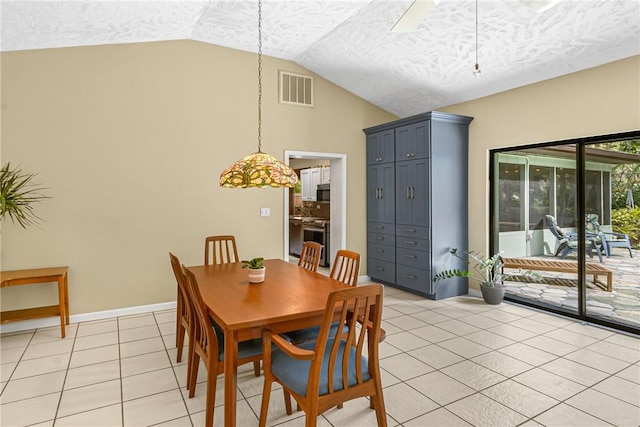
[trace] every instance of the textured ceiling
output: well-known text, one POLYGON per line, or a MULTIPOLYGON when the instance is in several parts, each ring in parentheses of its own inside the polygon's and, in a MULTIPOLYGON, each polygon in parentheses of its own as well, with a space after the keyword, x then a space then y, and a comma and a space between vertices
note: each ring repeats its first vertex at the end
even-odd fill
MULTIPOLYGON (((402 117, 495 93, 640 54, 640 0, 564 0, 544 12, 536 13, 518 0, 478 0, 478 59, 482 75, 473 76, 475 53, 475 0, 441 0, 414 32, 393 33, 389 30, 413 1, 409 0, 263 0, 263 54, 291 60, 384 109, 402 117)), ((253 52, 257 51, 257 1, 199 1, 187 0, 157 1, 57 1, 1 0, 1 51, 7 51, 181 39, 190 39, 253 52)))

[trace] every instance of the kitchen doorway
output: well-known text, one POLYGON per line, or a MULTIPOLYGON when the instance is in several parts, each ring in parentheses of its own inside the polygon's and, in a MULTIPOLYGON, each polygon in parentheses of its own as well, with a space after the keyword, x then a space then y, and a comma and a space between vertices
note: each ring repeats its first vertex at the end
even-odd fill
MULTIPOLYGON (((298 151, 285 151, 284 160, 285 164, 290 164, 292 159, 299 159, 323 161, 328 161, 330 169, 330 189, 331 197, 328 242, 329 250, 327 255, 329 260, 334 260, 336 251, 346 247, 346 155, 337 153, 329 153, 298 151)), ((287 194, 284 198, 283 220, 284 226, 284 248, 283 259, 289 261, 289 230, 290 200, 287 194)))

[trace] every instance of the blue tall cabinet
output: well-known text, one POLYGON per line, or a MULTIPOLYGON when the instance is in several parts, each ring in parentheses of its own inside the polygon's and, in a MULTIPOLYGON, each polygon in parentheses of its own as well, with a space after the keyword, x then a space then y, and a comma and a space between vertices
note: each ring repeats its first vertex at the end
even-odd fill
POLYGON ((367 274, 374 280, 434 299, 439 299, 468 293, 467 278, 448 279, 434 284, 432 277, 440 271, 451 268, 466 268, 465 264, 449 254, 451 248, 467 249, 468 245, 468 132, 472 117, 433 111, 365 129, 367 150, 367 274))

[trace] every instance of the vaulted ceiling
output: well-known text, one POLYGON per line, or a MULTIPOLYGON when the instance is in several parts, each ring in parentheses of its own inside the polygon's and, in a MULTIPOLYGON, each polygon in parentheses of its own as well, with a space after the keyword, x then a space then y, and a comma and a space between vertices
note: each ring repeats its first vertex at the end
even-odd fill
MULTIPOLYGON (((414 32, 394 33, 389 30, 413 2, 409 0, 263 0, 263 54, 293 61, 334 83, 384 109, 402 117, 473 99, 640 54, 640 0, 562 0, 546 11, 536 12, 519 0, 477 0, 477 53, 481 74, 473 74, 476 57, 476 0, 441 0, 426 16, 414 32)), ((1 51, 7 51, 184 39, 190 39, 246 51, 257 52, 257 1, 178 0, 166 1, 55 1, 1 0, 1 51)))

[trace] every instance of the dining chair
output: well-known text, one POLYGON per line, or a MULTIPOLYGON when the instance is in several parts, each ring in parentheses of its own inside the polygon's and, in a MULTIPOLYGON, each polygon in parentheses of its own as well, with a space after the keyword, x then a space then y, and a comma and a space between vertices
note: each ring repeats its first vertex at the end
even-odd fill
POLYGON ((378 426, 387 426, 380 373, 378 350, 383 298, 382 285, 375 284, 369 286, 355 287, 334 291, 329 294, 317 340, 297 346, 267 329, 263 332, 263 351, 264 385, 259 424, 262 427, 266 426, 272 383, 277 381, 284 389, 286 414, 292 415, 290 396, 294 397, 298 405, 306 414, 306 426, 315 426, 318 416, 329 409, 346 401, 361 397, 370 397, 370 408, 375 409, 378 426), (330 335, 331 326, 336 315, 347 328, 346 332, 337 337, 330 335), (360 316, 365 320, 361 324, 356 318, 360 316), (362 353, 366 348, 367 356, 362 353))
POLYGON ((345 284, 356 287, 357 283, 360 265, 360 254, 353 251, 341 249, 336 254, 330 274, 330 277, 345 284))
POLYGON ((611 249, 615 247, 620 247, 628 250, 631 258, 633 258, 632 248, 629 237, 628 235, 624 233, 604 231, 599 223, 599 218, 597 214, 587 214, 585 217, 585 226, 587 233, 592 233, 598 236, 601 241, 607 258, 611 257, 611 249))
POLYGON ((216 264, 223 264, 240 262, 237 250, 236 241, 234 235, 220 235, 218 236, 212 236, 206 237, 205 242, 204 265, 216 264))
POLYGON ((316 272, 318 268, 320 259, 321 252, 323 248, 321 244, 311 241, 303 241, 303 246, 301 254, 298 265, 308 270, 316 272))
MULTIPOLYGON (((224 372, 224 336, 221 330, 213 325, 201 296, 197 280, 194 274, 183 265, 182 269, 186 278, 187 289, 193 303, 193 352, 191 353, 190 370, 187 375, 188 381, 189 398, 193 398, 195 394, 197 377, 200 359, 207 370, 207 380, 205 426, 213 427, 213 420, 217 377, 224 372)), ((259 338, 238 343, 237 366, 251 362, 258 363, 262 358, 262 339, 259 338)))
POLYGON ((193 344, 192 340, 193 334, 192 328, 193 310, 190 296, 188 295, 186 280, 179 260, 175 255, 170 252, 169 254, 172 268, 177 282, 177 311, 176 332, 177 362, 181 363, 184 344, 185 332, 188 334, 189 340, 187 352, 187 386, 189 386, 189 374, 190 370, 191 354, 193 350, 193 344))

